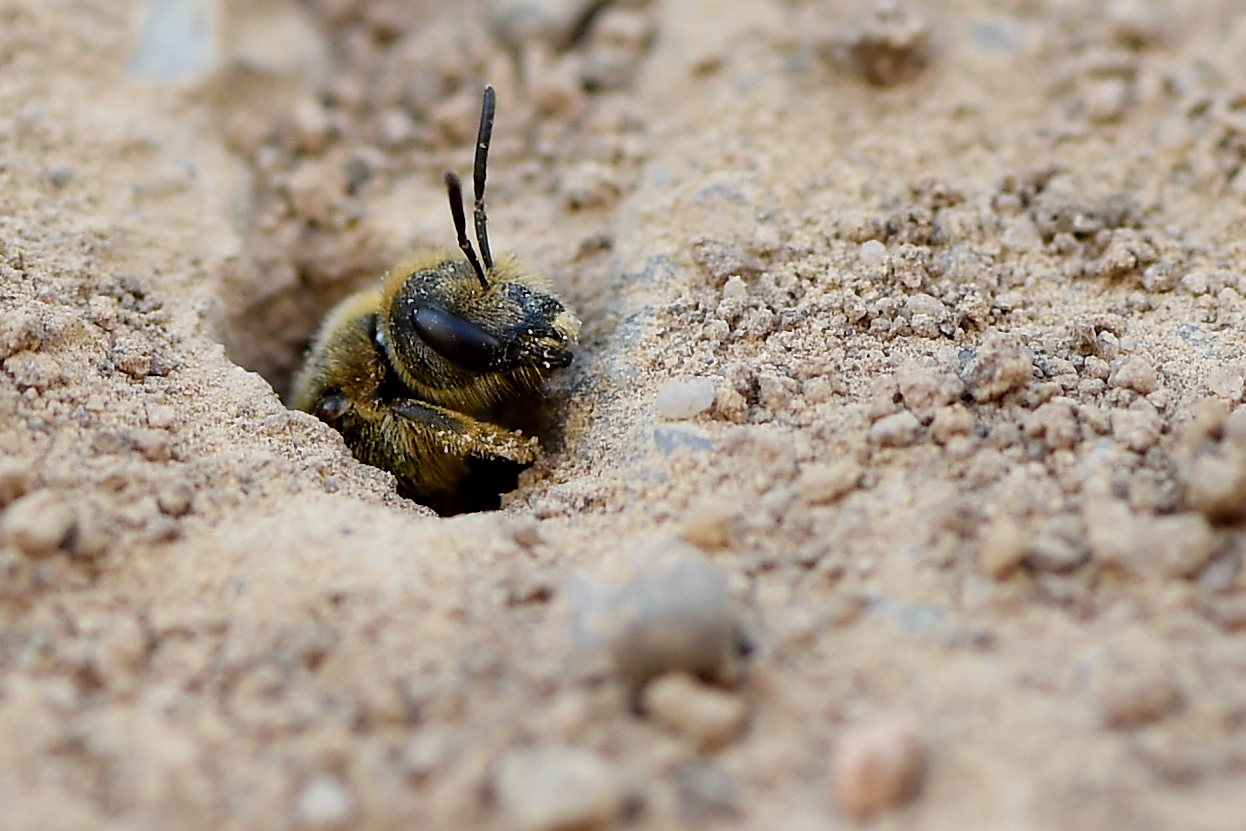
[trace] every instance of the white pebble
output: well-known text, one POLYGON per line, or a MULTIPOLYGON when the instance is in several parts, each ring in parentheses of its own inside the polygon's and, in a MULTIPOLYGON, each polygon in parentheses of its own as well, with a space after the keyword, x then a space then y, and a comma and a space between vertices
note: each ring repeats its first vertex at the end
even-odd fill
POLYGON ((655 410, 660 417, 672 420, 682 420, 691 418, 709 409, 714 404, 715 394, 713 381, 705 377, 671 378, 659 388, 654 401, 655 410))
POLYGON ((860 245, 859 256, 861 261, 866 264, 877 264, 883 262, 887 254, 887 250, 884 244, 877 240, 868 240, 860 245))
POLYGON ((505 817, 504 827, 520 831, 556 831, 597 827, 608 823, 621 809, 623 794, 618 775, 608 763, 591 751, 570 747, 548 747, 515 749, 497 762, 492 783, 498 804, 505 817))
POLYGON ((298 796, 297 813, 300 821, 307 824, 321 826, 329 826, 344 822, 349 816, 353 807, 353 800, 346 788, 337 778, 326 775, 319 775, 308 781, 298 796))
POLYGON ((689 738, 703 748, 710 749, 721 747, 738 734, 748 713, 744 700, 737 694, 710 687, 684 672, 673 672, 656 679, 647 686, 643 694, 643 710, 673 731, 689 738))
POLYGON ((1195 295, 1199 295, 1206 294, 1209 290, 1209 282, 1207 276, 1203 272, 1193 271, 1183 276, 1179 283, 1180 288, 1186 292, 1195 295))

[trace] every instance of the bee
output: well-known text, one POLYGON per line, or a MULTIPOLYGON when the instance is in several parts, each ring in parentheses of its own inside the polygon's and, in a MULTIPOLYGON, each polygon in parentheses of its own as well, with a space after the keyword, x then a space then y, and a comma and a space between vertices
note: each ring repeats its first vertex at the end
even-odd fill
POLYGON ((443 176, 462 257, 444 249, 418 250, 404 258, 383 277, 380 286, 347 297, 327 314, 291 387, 290 406, 311 413, 339 431, 356 459, 395 474, 401 494, 445 514, 497 506, 498 488, 481 500, 472 483, 480 473, 513 478, 536 458, 537 440, 488 420, 501 405, 531 397, 551 371, 569 366, 581 323, 551 291, 548 280, 507 253, 495 261, 489 245, 484 197, 488 154, 496 105, 494 88, 485 87, 474 164, 474 225, 479 257, 468 238, 461 182, 450 170, 443 176))

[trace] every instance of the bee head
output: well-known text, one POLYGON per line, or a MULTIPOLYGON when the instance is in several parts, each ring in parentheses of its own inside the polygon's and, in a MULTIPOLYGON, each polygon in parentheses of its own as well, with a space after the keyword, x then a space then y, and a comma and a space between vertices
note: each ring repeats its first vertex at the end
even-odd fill
MULTIPOLYGON (((412 389, 456 389, 469 387, 483 376, 508 376, 517 383, 534 385, 544 371, 568 366, 580 324, 559 300, 541 288, 541 279, 524 270, 509 256, 495 265, 489 244, 484 199, 488 153, 495 111, 494 88, 486 86, 477 140, 474 170, 474 228, 480 251, 479 258, 468 237, 461 182, 453 172, 446 172, 444 177, 458 242, 466 261, 440 252, 408 263, 402 271, 394 274, 378 330, 394 367, 412 389)), ((482 385, 499 392, 506 383, 482 385)))
POLYGON ((474 269, 464 260, 450 258, 407 276, 385 312, 385 319, 379 330, 385 335, 385 346, 396 368, 410 367, 413 377, 457 379, 465 375, 505 373, 526 369, 549 370, 568 366, 580 324, 558 299, 540 289, 511 278, 524 274, 508 257, 501 268, 490 269, 489 289, 480 288, 474 269))

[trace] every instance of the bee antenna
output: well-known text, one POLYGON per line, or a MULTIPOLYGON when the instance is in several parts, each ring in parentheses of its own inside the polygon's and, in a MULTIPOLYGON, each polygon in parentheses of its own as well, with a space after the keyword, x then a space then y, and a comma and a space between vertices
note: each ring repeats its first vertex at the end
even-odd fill
POLYGON ((465 254, 474 269, 483 289, 488 290, 489 286, 486 274, 466 233, 466 219, 463 204, 461 183, 458 176, 451 171, 446 171, 444 177, 459 246, 465 254))
POLYGON ((485 268, 492 270, 494 265, 488 240, 487 227, 487 220, 484 201, 488 152, 492 134, 496 103, 496 94, 492 85, 487 85, 484 90, 480 123, 477 138, 473 179, 475 200, 474 205, 474 220, 476 236, 485 268))

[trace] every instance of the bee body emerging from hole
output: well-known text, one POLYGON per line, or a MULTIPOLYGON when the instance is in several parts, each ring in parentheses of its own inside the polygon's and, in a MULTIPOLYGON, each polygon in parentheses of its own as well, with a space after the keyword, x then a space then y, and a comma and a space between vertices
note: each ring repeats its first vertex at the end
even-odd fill
POLYGON ((445 177, 460 248, 467 259, 440 249, 416 251, 388 272, 380 288, 359 292, 340 303, 326 317, 292 386, 290 406, 316 415, 340 432, 358 460, 393 472, 403 495, 446 514, 497 506, 499 492, 513 488, 518 471, 536 459, 536 440, 486 420, 491 409, 533 394, 550 371, 569 365, 580 323, 552 292, 545 278, 506 254, 495 263, 490 250, 483 199, 487 156, 495 103, 493 88, 486 88, 476 152, 474 221, 480 259, 468 240, 459 179, 450 172, 445 177))

